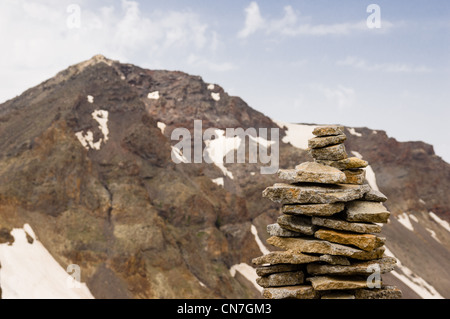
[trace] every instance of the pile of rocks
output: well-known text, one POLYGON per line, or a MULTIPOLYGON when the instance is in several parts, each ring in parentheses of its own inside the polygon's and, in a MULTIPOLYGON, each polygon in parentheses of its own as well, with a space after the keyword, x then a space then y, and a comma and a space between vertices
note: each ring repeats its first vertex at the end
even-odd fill
POLYGON ((367 162, 355 157, 348 157, 344 144, 346 137, 341 126, 321 126, 314 129, 313 133, 316 137, 309 140, 309 151, 315 161, 300 164, 293 169, 279 170, 277 175, 287 183, 277 183, 263 191, 263 196, 282 205, 281 213, 276 223, 267 226, 267 231, 271 236, 266 242, 278 249, 267 254, 253 259, 258 277, 257 282, 263 288, 263 297, 270 299, 297 298, 303 299, 322 298, 378 299, 383 298, 401 298, 401 292, 397 287, 384 285, 381 281, 381 274, 394 270, 396 259, 384 255, 385 238, 378 236, 381 231, 383 223, 387 223, 390 214, 382 203, 387 200, 386 196, 370 187, 365 180, 365 169, 367 162))

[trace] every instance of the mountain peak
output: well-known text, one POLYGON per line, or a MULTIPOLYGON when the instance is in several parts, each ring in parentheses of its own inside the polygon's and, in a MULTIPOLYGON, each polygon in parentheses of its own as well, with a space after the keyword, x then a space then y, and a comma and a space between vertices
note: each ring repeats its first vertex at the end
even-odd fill
POLYGON ((104 63, 112 67, 113 63, 119 63, 119 61, 111 60, 100 54, 97 54, 90 59, 77 64, 72 67, 74 67, 80 72, 82 72, 87 67, 96 65, 100 63, 104 63))

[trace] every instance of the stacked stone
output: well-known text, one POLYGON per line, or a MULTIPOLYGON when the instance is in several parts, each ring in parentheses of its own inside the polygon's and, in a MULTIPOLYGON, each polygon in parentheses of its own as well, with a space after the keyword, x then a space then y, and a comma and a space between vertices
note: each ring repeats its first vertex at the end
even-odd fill
POLYGON ((385 238, 379 236, 383 223, 387 222, 390 215, 382 203, 387 200, 386 196, 370 187, 365 178, 365 169, 367 162, 355 157, 348 157, 344 144, 346 137, 341 126, 321 126, 314 129, 313 133, 316 137, 309 140, 309 151, 315 161, 299 164, 294 169, 278 170, 278 177, 287 182, 274 184, 263 191, 263 196, 282 205, 281 213, 276 223, 266 226, 270 237, 266 242, 279 249, 268 254, 253 259, 258 277, 257 282, 263 289, 264 298, 273 299, 296 298, 302 299, 333 298, 367 299, 400 298, 402 293, 397 287, 382 284, 381 274, 392 271, 396 263, 395 258, 384 255, 385 238))

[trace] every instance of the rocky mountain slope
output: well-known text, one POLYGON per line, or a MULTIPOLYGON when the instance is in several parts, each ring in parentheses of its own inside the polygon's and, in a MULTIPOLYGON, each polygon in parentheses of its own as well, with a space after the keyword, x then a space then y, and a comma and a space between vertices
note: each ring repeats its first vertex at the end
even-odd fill
MULTIPOLYGON (((289 168, 311 159, 305 149, 314 125, 276 122, 248 106, 242 99, 228 95, 219 85, 206 83, 199 77, 179 72, 147 70, 97 56, 92 59, 70 67, 47 81, 0 105, 0 284, 4 298, 17 298, 23 296, 37 276, 24 276, 20 286, 14 272, 19 262, 29 263, 23 256, 35 256, 28 251, 36 251, 35 263, 43 267, 55 261, 64 271, 71 265, 77 265, 83 286, 76 296, 102 298, 261 298, 251 260, 269 249, 265 226, 277 219, 279 207, 261 197, 261 192, 276 180, 276 174, 261 174, 262 162, 250 163, 248 155, 244 163, 221 163, 221 157, 230 151, 242 150, 245 141, 224 139, 225 128, 280 128, 280 168, 289 168), (171 135, 175 128, 187 128, 195 136, 195 120, 201 120, 203 130, 214 127, 217 139, 203 141, 204 161, 175 164, 173 156, 185 162, 190 161, 174 147, 171 135)), ((387 196, 386 206, 392 213, 390 223, 383 227, 389 250, 402 263, 385 279, 401 288, 405 298, 450 298, 450 271, 447 266, 450 260, 450 204, 447 193, 450 188, 450 165, 434 154, 432 146, 419 142, 399 143, 384 132, 361 128, 347 128, 347 151, 368 161, 367 180, 387 196)), ((48 281, 49 296, 73 297, 71 288, 61 284, 64 278, 41 272, 40 282, 48 281)), ((247 149, 253 143, 264 149, 267 140, 247 138, 247 149)), ((43 295, 43 290, 35 290, 34 295, 43 295)), ((35 268, 22 271, 36 272, 35 268)))

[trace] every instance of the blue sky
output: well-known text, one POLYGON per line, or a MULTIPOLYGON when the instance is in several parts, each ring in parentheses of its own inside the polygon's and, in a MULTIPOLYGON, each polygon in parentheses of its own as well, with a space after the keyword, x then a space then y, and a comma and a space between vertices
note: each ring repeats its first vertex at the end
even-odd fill
POLYGON ((202 77, 205 81, 221 85, 229 94, 240 96, 252 107, 276 120, 304 123, 332 123, 383 130, 400 141, 421 140, 434 145, 437 154, 450 163, 449 121, 450 81, 450 1, 374 1, 355 0, 351 1, 266 1, 230 1, 200 0, 130 1, 44 0, 40 1, 2 0, 0 4, 0 36, 2 43, 0 54, 0 66, 3 75, 0 80, 0 102, 9 99, 53 76, 59 71, 99 53, 109 58, 153 69, 179 70, 202 77), (380 28, 368 28, 367 19, 374 11, 366 12, 371 3, 379 7, 380 28), (71 10, 73 3, 79 11, 71 10))

